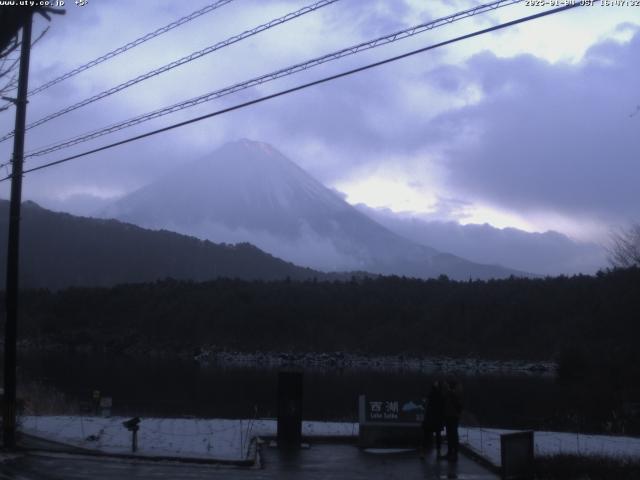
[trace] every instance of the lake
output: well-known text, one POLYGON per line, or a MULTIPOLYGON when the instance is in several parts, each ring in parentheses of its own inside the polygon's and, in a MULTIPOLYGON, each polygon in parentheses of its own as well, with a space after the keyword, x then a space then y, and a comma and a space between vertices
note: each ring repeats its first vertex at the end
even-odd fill
MULTIPOLYGON (((21 383, 36 382, 63 393, 70 404, 87 407, 95 390, 113 398, 113 415, 184 416, 234 418, 275 417, 278 369, 241 366, 202 365, 194 361, 139 358, 91 354, 49 353, 20 356, 18 377, 21 383)), ((336 420, 357 421, 357 396, 363 393, 379 399, 419 399, 425 397, 432 381, 446 375, 399 369, 346 368, 342 369, 310 369, 304 371, 304 418, 310 420, 336 420)), ((551 376, 513 375, 457 374, 456 378, 463 384, 466 423, 496 426, 515 427, 540 426, 556 414, 561 388, 551 376)))

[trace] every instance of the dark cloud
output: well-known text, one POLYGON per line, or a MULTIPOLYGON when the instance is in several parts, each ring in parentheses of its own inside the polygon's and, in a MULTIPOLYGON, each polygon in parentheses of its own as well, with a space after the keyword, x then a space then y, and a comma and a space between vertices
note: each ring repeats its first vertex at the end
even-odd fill
MULTIPOLYGON (((449 179, 446 188, 435 195, 495 205, 504 210, 549 211, 613 221, 636 214, 640 115, 631 116, 640 102, 638 87, 640 34, 627 44, 605 42, 592 47, 581 64, 548 63, 531 56, 500 58, 485 52, 457 65, 444 57, 459 46, 434 51, 136 143, 30 176, 24 187, 26 195, 52 195, 66 189, 77 198, 92 192, 125 192, 149 182, 172 168, 208 154, 225 141, 246 137, 270 142, 329 185, 364 172, 363 165, 374 171, 385 161, 412 174, 414 165, 401 165, 434 151, 449 179), (479 101, 468 100, 470 89, 482 93, 479 101)), ((295 21, 250 41, 213 54, 211 59, 134 88, 68 115, 28 135, 28 149, 111 123, 263 73, 430 18, 430 7, 410 8, 405 1, 376 1, 344 0, 304 20, 295 21), (311 36, 299 26, 313 20, 318 29, 311 36)), ((305 4, 297 1, 262 2, 254 0, 247 5, 234 2, 214 14, 140 48, 140 53, 119 59, 37 97, 29 106, 30 121, 130 77, 234 33, 277 15, 270 7, 286 12, 305 4)), ((211 2, 204 0, 188 4, 169 3, 137 20, 142 8, 123 1, 82 9, 71 5, 65 21, 57 21, 33 58, 33 85, 211 2)), ((425 45, 452 33, 447 28, 336 62, 193 109, 63 152, 72 153, 142 132, 425 45)), ((468 7, 467 0, 443 2, 451 12, 468 7)), ((0 117, 2 131, 10 129, 13 119, 6 113, 0 117)), ((0 146, 0 154, 5 159, 11 151, 7 142, 0 146)), ((426 184, 422 188, 429 194, 438 186, 426 184)), ((479 19, 479 25, 493 22, 492 16, 479 19)), ((635 25, 620 26, 620 31, 634 31, 635 25)), ((55 161, 62 153, 46 158, 55 161)), ((0 193, 6 195, 6 183, 0 193)))
POLYGON ((444 115, 432 123, 446 140, 446 165, 450 186, 465 196, 522 211, 553 211, 564 215, 596 216, 601 220, 620 220, 638 216, 639 199, 637 192, 640 175, 640 118, 629 117, 640 97, 640 35, 636 35, 628 44, 605 42, 592 47, 579 65, 550 64, 530 56, 500 59, 490 54, 477 55, 468 62, 466 69, 474 75, 486 97, 479 103, 444 115))

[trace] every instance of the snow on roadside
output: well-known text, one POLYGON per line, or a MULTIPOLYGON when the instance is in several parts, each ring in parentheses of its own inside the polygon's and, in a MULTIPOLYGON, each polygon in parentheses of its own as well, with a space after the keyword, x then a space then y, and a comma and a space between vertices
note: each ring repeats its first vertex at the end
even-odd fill
MULTIPOLYGON (((163 418, 142 418, 138 435, 138 454, 146 456, 163 456, 228 460, 245 460, 249 454, 251 439, 257 436, 275 436, 277 427, 275 419, 238 420, 230 419, 163 418)), ((41 416, 26 416, 21 418, 22 422, 21 431, 27 434, 73 446, 109 453, 131 454, 131 434, 122 424, 124 417, 41 416)), ((640 458, 640 438, 549 432, 534 432, 535 455, 574 454, 640 458)), ((500 465, 500 435, 514 430, 460 427, 460 441, 495 465, 500 465)), ((321 422, 303 421, 303 435, 310 437, 336 436, 352 437, 357 436, 359 431, 358 424, 349 422, 321 422)))
MULTIPOLYGON (((547 456, 559 454, 594 455, 610 457, 640 458, 640 438, 616 436, 582 434, 558 432, 548 432, 542 431, 534 433, 534 450, 536 456, 547 456)), ((479 428, 463 428, 459 431, 461 443, 465 444, 475 452, 498 466, 501 464, 500 441, 500 435, 504 433, 514 433, 516 430, 489 429, 479 428)))
MULTIPOLYGON (((163 456, 228 460, 245 460, 249 452, 251 439, 256 436, 272 436, 276 434, 276 421, 267 419, 250 420, 174 418, 142 418, 138 435, 138 454, 148 456, 163 456)), ((131 454, 131 434, 122 424, 127 418, 119 417, 40 416, 22 416, 21 432, 49 440, 74 446, 108 453, 131 454)), ((353 423, 331 422, 314 422, 304 421, 303 426, 303 436, 352 436, 358 434, 358 425, 353 423)))

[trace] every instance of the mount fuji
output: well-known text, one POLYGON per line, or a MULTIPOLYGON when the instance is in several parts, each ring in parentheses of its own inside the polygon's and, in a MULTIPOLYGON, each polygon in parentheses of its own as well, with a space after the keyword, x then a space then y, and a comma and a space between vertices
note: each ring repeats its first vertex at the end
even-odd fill
POLYGON ((169 230, 213 241, 226 243, 249 242, 276 256, 300 265, 326 271, 364 271, 427 278, 445 275, 453 279, 484 279, 526 274, 497 265, 485 265, 464 259, 409 240, 387 229, 349 204, 338 194, 323 185, 269 144, 247 140, 226 143, 206 158, 193 162, 118 200, 100 212, 100 216, 114 218, 148 228, 169 230))

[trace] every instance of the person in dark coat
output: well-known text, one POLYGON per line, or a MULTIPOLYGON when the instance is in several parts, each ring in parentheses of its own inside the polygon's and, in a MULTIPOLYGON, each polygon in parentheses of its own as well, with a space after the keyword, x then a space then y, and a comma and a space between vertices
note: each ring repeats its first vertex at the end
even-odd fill
POLYGON ((424 456, 425 449, 432 444, 433 436, 435 433, 435 444, 437 455, 440 456, 442 440, 441 433, 444 427, 444 400, 440 381, 435 381, 432 385, 427 398, 427 402, 425 408, 425 415, 422 423, 423 433, 423 437, 422 456, 424 456))
POLYGON ((447 451, 446 458, 451 461, 456 461, 458 456, 459 444, 458 428, 463 406, 461 388, 460 384, 455 380, 448 380, 443 387, 444 409, 445 424, 447 439, 447 451))

